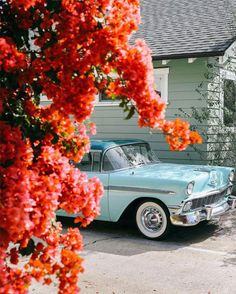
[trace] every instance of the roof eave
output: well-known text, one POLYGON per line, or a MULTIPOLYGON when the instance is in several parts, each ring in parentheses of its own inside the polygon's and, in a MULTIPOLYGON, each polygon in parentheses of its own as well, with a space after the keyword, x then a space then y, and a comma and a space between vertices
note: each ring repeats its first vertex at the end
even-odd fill
POLYGON ((153 60, 164 60, 173 59, 192 58, 210 57, 219 56, 223 56, 228 48, 236 41, 236 37, 235 35, 232 39, 228 40, 228 41, 222 49, 223 50, 215 50, 204 52, 193 52, 191 53, 187 52, 183 52, 174 54, 170 54, 154 55, 152 57, 153 60))
POLYGON ((168 55, 151 56, 154 61, 161 60, 175 59, 192 58, 210 57, 217 56, 223 56, 226 50, 224 50, 222 51, 203 52, 187 53, 172 54, 168 55))

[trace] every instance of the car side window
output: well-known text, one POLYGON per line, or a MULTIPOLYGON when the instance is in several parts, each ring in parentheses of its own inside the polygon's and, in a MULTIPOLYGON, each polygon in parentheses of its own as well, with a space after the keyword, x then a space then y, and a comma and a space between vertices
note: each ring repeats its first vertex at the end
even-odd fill
POLYGON ((108 150, 105 154, 103 162, 103 170, 105 171, 116 170, 128 167, 130 166, 129 162, 122 148, 120 147, 116 147, 108 150))
POLYGON ((74 166, 78 168, 82 171, 100 171, 101 153, 99 152, 89 152, 91 153, 86 153, 83 158, 79 163, 72 161, 70 161, 74 166))
POLYGON ((91 171, 92 163, 92 158, 91 153, 86 153, 80 162, 76 162, 72 161, 71 162, 74 166, 78 168, 82 171, 91 171))
POLYGON ((108 156, 109 156, 109 151, 105 154, 103 162, 103 170, 105 171, 109 171, 114 170, 114 168, 108 156))
POLYGON ((93 155, 93 158, 92 171, 100 171, 101 154, 100 152, 95 152, 91 155, 93 155))

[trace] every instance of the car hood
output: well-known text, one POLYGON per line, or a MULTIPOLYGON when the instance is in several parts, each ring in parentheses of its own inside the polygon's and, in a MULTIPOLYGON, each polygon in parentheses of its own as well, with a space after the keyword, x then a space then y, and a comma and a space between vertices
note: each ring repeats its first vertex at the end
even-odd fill
POLYGON ((178 179, 182 179, 188 181, 192 180, 192 179, 203 175, 207 175, 208 176, 210 172, 214 170, 215 169, 209 168, 200 168, 199 166, 189 165, 174 164, 162 163, 157 163, 159 164, 142 165, 132 169, 132 172, 136 174, 138 176, 153 177, 164 178, 168 178, 173 180, 178 179))
POLYGON ((164 182, 183 182, 188 183, 194 180, 195 184, 195 189, 202 190, 204 186, 208 185, 206 186, 217 188, 224 186, 228 183, 228 179, 225 175, 224 169, 227 168, 217 167, 213 166, 213 167, 208 166, 188 165, 175 164, 163 163, 156 164, 146 165, 139 166, 131 170, 131 175, 144 178, 160 180, 164 182))

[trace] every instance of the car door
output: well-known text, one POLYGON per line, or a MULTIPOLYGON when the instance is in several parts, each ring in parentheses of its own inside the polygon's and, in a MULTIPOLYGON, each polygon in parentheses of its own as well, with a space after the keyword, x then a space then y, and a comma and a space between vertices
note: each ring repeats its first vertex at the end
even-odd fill
POLYGON ((101 162, 102 152, 100 151, 94 151, 92 150, 88 155, 90 158, 91 163, 90 165, 91 169, 87 171, 88 177, 90 178, 94 177, 98 177, 101 181, 104 187, 104 193, 102 199, 101 197, 100 205, 100 209, 101 213, 100 214, 96 219, 98 220, 102 220, 109 221, 110 219, 109 211, 108 206, 108 192, 109 178, 109 174, 107 173, 102 173, 101 170, 101 162))

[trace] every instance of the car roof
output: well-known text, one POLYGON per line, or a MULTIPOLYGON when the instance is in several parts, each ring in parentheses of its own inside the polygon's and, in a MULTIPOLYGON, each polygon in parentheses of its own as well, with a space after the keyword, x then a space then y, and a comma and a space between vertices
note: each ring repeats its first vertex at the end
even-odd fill
POLYGON ((147 143, 146 141, 139 139, 94 139, 96 140, 91 140, 91 150, 99 150, 103 151, 110 148, 123 145, 130 144, 143 143, 147 143))

